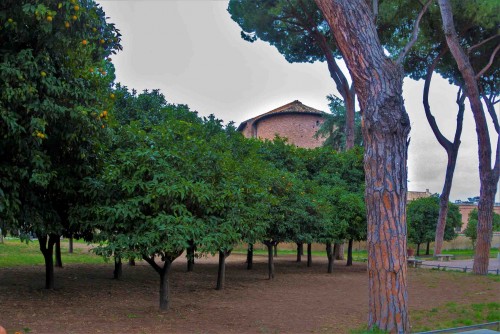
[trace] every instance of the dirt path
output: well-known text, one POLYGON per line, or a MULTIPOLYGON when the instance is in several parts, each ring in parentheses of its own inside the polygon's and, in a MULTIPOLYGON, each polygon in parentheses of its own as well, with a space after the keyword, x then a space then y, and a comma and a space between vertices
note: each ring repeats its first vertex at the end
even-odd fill
MULTIPOLYGON (((124 265, 123 281, 111 280, 113 265, 68 265, 61 269, 56 269, 56 291, 43 290, 44 268, 40 266, 0 269, 0 323, 11 333, 28 329, 30 333, 285 333, 346 333, 365 324, 367 315, 367 280, 365 263, 357 263, 352 267, 345 267, 345 263, 337 261, 332 275, 326 274, 326 259, 314 258, 314 266, 308 269, 305 263, 294 263, 294 256, 279 256, 276 265, 276 278, 273 282, 266 279, 266 257, 256 256, 254 270, 246 270, 243 255, 232 254, 228 259, 226 288, 223 292, 214 290, 217 270, 216 260, 212 258, 198 259, 193 273, 186 273, 185 259, 180 258, 172 265, 171 286, 171 309, 165 313, 158 312, 158 275, 148 265, 141 263, 134 267, 124 265)), ((409 280, 410 310, 430 309, 451 301, 462 304, 500 300, 500 283, 491 279, 458 273, 443 272, 420 269, 410 269, 409 280)))

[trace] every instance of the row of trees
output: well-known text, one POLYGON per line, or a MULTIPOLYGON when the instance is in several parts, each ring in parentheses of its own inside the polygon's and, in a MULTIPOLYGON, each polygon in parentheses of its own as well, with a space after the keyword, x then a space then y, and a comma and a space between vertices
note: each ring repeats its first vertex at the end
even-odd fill
POLYGON ((435 251, 439 253, 443 240, 450 192, 461 133, 464 97, 468 97, 475 120, 479 144, 481 195, 479 205, 478 242, 473 271, 479 275, 487 272, 494 197, 500 173, 500 155, 497 142, 496 157, 492 157, 492 152, 485 112, 481 100, 485 103, 498 135, 499 129, 494 107, 498 100, 498 40, 498 4, 487 1, 470 3, 461 1, 439 0, 437 6, 432 0, 411 2, 392 1, 302 0, 265 1, 231 0, 228 9, 234 20, 243 28, 242 37, 250 42, 258 38, 272 43, 290 62, 310 62, 326 59, 330 73, 347 107, 346 137, 353 138, 354 102, 354 91, 357 96, 363 117, 363 140, 365 148, 366 196, 368 223, 370 307, 369 326, 397 332, 409 332, 409 319, 407 315, 406 267, 406 158, 410 125, 402 97, 403 76, 426 79, 423 97, 425 113, 440 144, 446 149, 448 156, 446 179, 441 196, 439 223, 436 230, 435 251), (453 142, 442 135, 431 113, 427 98, 433 71, 438 72, 459 87, 457 127, 453 142), (352 79, 351 87, 334 60, 342 54, 352 79), (383 261, 377 260, 376 254, 383 254, 391 259, 383 261), (391 236, 387 241, 383 236, 391 236))
MULTIPOLYGON (((156 270, 160 277, 160 309, 168 309, 168 274, 171 263, 187 249, 191 250, 187 257, 193 257, 195 248, 197 254, 218 254, 220 262, 217 288, 222 289, 224 285, 225 260, 237 243, 263 242, 269 249, 269 279, 274 277, 272 249, 280 242, 312 243, 321 242, 330 245, 336 241, 346 239, 361 240, 366 228, 362 190, 363 178, 361 148, 341 154, 327 148, 312 150, 301 149, 287 144, 285 140, 278 138, 271 142, 244 138, 231 124, 225 127, 215 117, 201 118, 184 106, 168 104, 160 93, 155 91, 137 95, 120 86, 115 92, 115 121, 110 120, 109 139, 103 148, 100 172, 86 179, 83 195, 87 198, 87 205, 76 205, 70 212, 85 230, 100 230, 94 237, 101 242, 98 253, 117 258, 142 258, 156 270)), ((328 268, 331 273, 333 257, 328 268)))

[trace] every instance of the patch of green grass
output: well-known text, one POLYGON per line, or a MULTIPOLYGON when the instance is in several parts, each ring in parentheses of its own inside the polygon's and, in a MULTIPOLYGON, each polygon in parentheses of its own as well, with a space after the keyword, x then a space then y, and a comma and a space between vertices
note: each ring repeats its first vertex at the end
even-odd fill
POLYGON ((386 331, 380 330, 379 328, 375 328, 369 329, 368 330, 366 326, 361 328, 355 329, 350 331, 351 334, 380 334, 389 333, 386 331))
MULTIPOLYGON (((44 258, 39 248, 39 244, 37 240, 28 243, 22 242, 17 239, 13 239, 9 240, 5 240, 3 244, 0 244, 0 267, 10 267, 28 265, 44 265, 44 258)), ((67 240, 66 240, 61 243, 61 252, 63 265, 72 263, 87 264, 103 263, 105 262, 103 258, 94 254, 85 248, 74 247, 72 254, 68 253, 67 240)))
POLYGON ((416 310, 411 312, 410 315, 412 322, 413 331, 419 331, 434 330, 479 324, 496 321, 500 318, 500 303, 494 302, 490 303, 468 304, 463 305, 455 302, 449 302, 438 308, 433 308, 429 310, 416 310))

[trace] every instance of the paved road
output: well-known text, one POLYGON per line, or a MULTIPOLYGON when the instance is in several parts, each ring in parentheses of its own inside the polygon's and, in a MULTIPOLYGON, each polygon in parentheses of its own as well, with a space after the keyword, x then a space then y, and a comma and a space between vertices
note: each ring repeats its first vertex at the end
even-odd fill
MULTIPOLYGON (((468 260, 462 260, 440 261, 433 261, 435 260, 430 261, 424 260, 423 263, 423 267, 438 267, 438 266, 442 267, 446 266, 447 267, 455 267, 448 269, 460 270, 464 270, 464 268, 467 268, 467 271, 471 270, 473 266, 473 258, 468 260)), ((489 263, 489 271, 495 271, 500 270, 500 258, 490 258, 489 263)), ((495 273, 497 272, 492 272, 495 273)))

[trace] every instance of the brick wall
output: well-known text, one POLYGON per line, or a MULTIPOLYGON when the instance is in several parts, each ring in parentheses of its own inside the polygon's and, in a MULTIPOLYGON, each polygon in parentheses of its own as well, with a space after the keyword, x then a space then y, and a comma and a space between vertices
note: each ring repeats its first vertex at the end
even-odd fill
POLYGON ((290 144, 293 144, 299 147, 310 148, 320 147, 326 138, 320 138, 316 139, 313 137, 323 121, 322 117, 318 115, 301 113, 284 113, 282 114, 275 114, 257 121, 256 128, 253 130, 252 124, 249 122, 242 133, 247 137, 252 137, 254 136, 258 138, 273 140, 277 134, 282 137, 288 138, 290 144))

